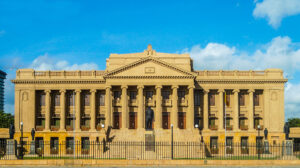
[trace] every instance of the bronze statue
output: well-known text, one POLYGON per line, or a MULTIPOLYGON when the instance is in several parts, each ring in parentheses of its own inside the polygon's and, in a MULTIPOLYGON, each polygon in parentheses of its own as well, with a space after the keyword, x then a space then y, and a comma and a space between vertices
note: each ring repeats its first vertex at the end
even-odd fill
POLYGON ((289 139, 289 135, 290 131, 289 124, 286 122, 284 126, 284 131, 286 139, 287 141, 289 139))
POLYGON ((10 124, 9 131, 10 139, 13 139, 14 137, 15 129, 13 124, 10 124))
POLYGON ((146 117, 145 115, 146 123, 146 129, 152 129, 152 125, 154 116, 154 113, 152 109, 150 108, 152 107, 148 107, 146 110, 146 117))
POLYGON ((267 128, 265 128, 264 133, 265 140, 269 139, 268 138, 268 132, 267 128))
POLYGON ((35 133, 35 131, 33 127, 31 131, 32 141, 34 141, 35 133))

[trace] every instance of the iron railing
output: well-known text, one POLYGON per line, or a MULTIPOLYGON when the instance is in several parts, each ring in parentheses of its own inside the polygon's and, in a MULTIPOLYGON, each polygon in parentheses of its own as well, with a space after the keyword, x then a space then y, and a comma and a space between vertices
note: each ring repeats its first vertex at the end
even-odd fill
POLYGON ((188 160, 188 159, 211 160, 259 160, 257 159, 266 160, 291 160, 300 159, 300 144, 292 144, 288 145, 282 144, 271 144, 267 145, 261 144, 243 144, 237 143, 226 145, 223 143, 213 144, 197 142, 173 142, 173 146, 171 142, 123 142, 119 141, 111 142, 102 141, 98 142, 94 141, 84 141, 86 142, 76 141, 75 143, 69 142, 34 142, 24 142, 22 149, 20 143, 15 142, 13 143, 9 143, 5 141, 0 141, 0 160, 25 159, 110 159, 143 160, 160 160, 183 159, 188 160), (19 157, 22 155, 23 150, 23 157, 19 157))

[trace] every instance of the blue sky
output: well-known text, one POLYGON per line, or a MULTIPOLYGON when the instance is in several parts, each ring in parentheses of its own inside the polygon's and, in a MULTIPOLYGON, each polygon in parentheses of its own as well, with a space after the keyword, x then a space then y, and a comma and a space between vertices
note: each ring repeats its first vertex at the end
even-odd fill
POLYGON ((26 1, 0 0, 0 68, 8 73, 6 84, 6 100, 5 111, 13 113, 13 85, 8 81, 14 78, 16 68, 33 68, 43 70, 49 69, 53 70, 62 69, 105 69, 105 59, 112 53, 121 53, 142 52, 148 44, 152 44, 153 48, 158 52, 179 53, 190 53, 197 69, 251 69, 282 68, 289 81, 286 85, 286 116, 300 116, 300 56, 300 0, 229 0, 225 1, 215 0, 186 0, 182 1, 170 0, 151 1, 141 0, 116 1, 94 0, 81 1, 77 0, 50 0, 26 1))

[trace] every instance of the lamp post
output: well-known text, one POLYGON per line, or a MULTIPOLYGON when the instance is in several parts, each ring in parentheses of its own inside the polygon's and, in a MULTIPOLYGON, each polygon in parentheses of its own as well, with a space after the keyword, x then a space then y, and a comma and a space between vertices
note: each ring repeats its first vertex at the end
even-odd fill
POLYGON ((171 158, 173 161, 173 124, 171 124, 171 158))
MULTIPOLYGON (((258 144, 258 159, 260 159, 260 150, 261 144, 259 143, 261 143, 259 139, 257 146, 258 144)), ((260 130, 261 126, 259 125, 257 126, 258 132, 258 137, 260 140, 260 130)))
POLYGON ((20 159, 23 159, 23 122, 20 122, 21 127, 21 131, 20 144, 21 144, 20 153, 19 155, 20 159))

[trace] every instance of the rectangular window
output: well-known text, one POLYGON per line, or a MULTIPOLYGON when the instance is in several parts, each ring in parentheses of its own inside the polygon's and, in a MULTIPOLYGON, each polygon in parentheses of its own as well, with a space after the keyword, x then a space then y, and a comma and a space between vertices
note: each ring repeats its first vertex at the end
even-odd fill
POLYGON ((129 115, 129 129, 136 129, 137 123, 137 116, 135 112, 130 112, 129 115))
POLYGON ((83 94, 84 96, 84 106, 90 106, 90 93, 85 93, 83 94))
POLYGON ((136 100, 136 91, 130 91, 130 99, 132 100, 136 100))
POLYGON ((179 112, 178 115, 178 128, 181 129, 186 129, 186 113, 184 112, 179 112))
POLYGON ((248 143, 248 137, 241 137, 241 154, 249 154, 248 143))
POLYGON ((243 92, 241 92, 239 96, 239 100, 240 106, 245 106, 245 93, 243 92))
POLYGON ((120 129, 121 125, 121 113, 119 112, 114 112, 113 115, 114 116, 113 119, 113 125, 114 129, 120 129))
POLYGON ((100 103, 99 101, 100 105, 101 106, 105 106, 105 94, 104 93, 100 93, 99 98, 100 103))
POLYGON ((58 154, 59 150, 59 141, 58 137, 51 137, 50 142, 50 153, 53 154, 58 154))
POLYGON ((153 97, 153 91, 146 91, 146 99, 152 99, 153 97))
POLYGON ((162 118, 163 124, 162 122, 163 129, 170 129, 170 113, 168 112, 163 112, 162 114, 162 118))
POLYGON ((183 90, 178 90, 178 96, 179 100, 184 100, 185 98, 185 91, 183 90))
POLYGON ((66 154, 73 154, 74 152, 75 145, 74 138, 72 137, 67 137, 66 140, 66 154))
POLYGON ((54 97, 55 97, 54 100, 55 98, 54 102, 55 106, 60 106, 60 95, 59 94, 55 94, 54 97))
POLYGON ((170 91, 162 91, 162 95, 163 99, 169 99, 170 95, 170 91))
POLYGON ((227 148, 228 146, 232 147, 233 145, 233 137, 226 137, 226 144, 227 148))
POLYGON ((228 118, 226 118, 226 127, 230 127, 230 119, 228 118))
POLYGON ((114 99, 120 99, 121 97, 121 91, 114 91, 114 99))
POLYGON ((45 94, 43 92, 40 96, 40 106, 45 106, 45 94))
POLYGON ((199 90, 197 90, 195 91, 194 100, 194 105, 196 106, 200 106, 200 100, 201 102, 200 98, 201 94, 199 90))
POLYGON ((69 106, 74 106, 75 99, 74 92, 70 92, 68 95, 68 102, 69 106))
POLYGON ((211 137, 210 142, 211 154, 218 154, 218 137, 211 137))
POLYGON ((215 93, 210 93, 209 96, 209 102, 210 106, 215 106, 215 93))
POLYGON ((259 93, 255 92, 254 95, 254 106, 259 106, 259 93))
POLYGON ((89 152, 90 145, 89 138, 89 137, 82 137, 81 140, 81 144, 82 154, 88 154, 89 152))
POLYGON ((229 107, 230 105, 230 92, 228 91, 226 91, 226 106, 229 107))

